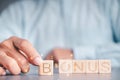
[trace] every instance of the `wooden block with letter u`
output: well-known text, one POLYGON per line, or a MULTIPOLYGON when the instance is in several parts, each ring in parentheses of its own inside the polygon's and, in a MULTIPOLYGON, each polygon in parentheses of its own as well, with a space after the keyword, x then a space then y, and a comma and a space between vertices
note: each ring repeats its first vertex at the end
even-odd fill
POLYGON ((86 73, 98 73, 99 69, 98 71, 99 67, 98 60, 86 60, 86 73))

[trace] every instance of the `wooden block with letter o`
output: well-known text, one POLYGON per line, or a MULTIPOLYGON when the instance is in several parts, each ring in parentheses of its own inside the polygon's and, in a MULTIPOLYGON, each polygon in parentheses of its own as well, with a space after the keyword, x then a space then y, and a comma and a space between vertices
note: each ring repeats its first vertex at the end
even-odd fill
POLYGON ((72 60, 59 60, 59 73, 72 73, 72 60))
POLYGON ((39 68, 39 74, 42 75, 53 75, 53 60, 46 60, 42 61, 42 63, 39 68))

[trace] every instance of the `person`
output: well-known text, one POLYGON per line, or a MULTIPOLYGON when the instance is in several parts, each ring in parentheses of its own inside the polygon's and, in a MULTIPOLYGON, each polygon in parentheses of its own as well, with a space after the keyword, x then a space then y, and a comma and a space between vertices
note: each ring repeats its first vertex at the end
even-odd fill
POLYGON ((30 65, 31 64, 36 65, 40 65, 41 61, 44 59, 48 59, 48 60, 52 59, 56 62, 57 62, 61 59, 74 59, 78 60, 85 59, 110 59, 112 62, 112 67, 120 67, 120 14, 119 16, 120 8, 120 4, 119 0, 20 0, 11 5, 2 12, 0 16, 0 66, 0 75, 6 75, 6 70, 8 70, 14 75, 18 74, 22 72, 24 73, 29 71, 30 65))

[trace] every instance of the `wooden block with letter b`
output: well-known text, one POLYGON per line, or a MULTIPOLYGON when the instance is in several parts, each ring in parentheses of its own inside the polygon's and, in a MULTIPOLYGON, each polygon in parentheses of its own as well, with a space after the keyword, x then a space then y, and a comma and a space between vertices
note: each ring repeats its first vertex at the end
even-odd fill
POLYGON ((99 73, 111 73, 111 61, 109 60, 99 60, 99 73))
POLYGON ((53 75, 53 60, 46 60, 42 61, 42 63, 39 68, 39 74, 42 75, 53 75))

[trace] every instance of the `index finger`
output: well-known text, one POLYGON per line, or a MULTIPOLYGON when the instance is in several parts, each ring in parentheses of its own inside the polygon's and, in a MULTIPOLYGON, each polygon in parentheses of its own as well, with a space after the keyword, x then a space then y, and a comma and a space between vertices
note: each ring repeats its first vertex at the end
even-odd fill
POLYGON ((12 39, 14 46, 18 48, 20 50, 25 53, 25 54, 28 58, 31 63, 35 65, 40 65, 40 63, 42 60, 41 56, 39 54, 29 41, 27 40, 16 37, 12 37, 12 39))

